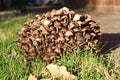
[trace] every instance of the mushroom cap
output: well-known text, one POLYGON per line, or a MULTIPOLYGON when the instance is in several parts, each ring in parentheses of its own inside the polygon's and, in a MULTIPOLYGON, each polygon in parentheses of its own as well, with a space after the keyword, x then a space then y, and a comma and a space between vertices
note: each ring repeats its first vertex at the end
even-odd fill
POLYGON ((74 21, 80 20, 81 15, 79 14, 75 14, 73 20, 74 21))
POLYGON ((55 14, 56 15, 61 15, 63 13, 62 10, 57 10, 55 14))
POLYGON ((48 32, 45 28, 45 27, 42 26, 38 29, 42 30, 42 34, 45 34, 43 35, 48 34, 48 32))
POLYGON ((69 23, 69 24, 68 28, 71 29, 75 27, 74 23, 73 22, 69 23))
POLYGON ((49 55, 45 55, 43 58, 43 60, 48 61, 50 60, 50 56, 49 55))
POLYGON ((51 21, 47 19, 46 18, 43 22, 44 25, 48 26, 51 22, 51 21))
POLYGON ((70 31, 66 31, 66 33, 64 35, 68 37, 71 36, 73 36, 73 33, 70 31))
POLYGON ((56 13, 56 11, 57 10, 53 9, 50 14, 52 16, 54 16, 56 13))
POLYGON ((47 52, 52 52, 53 51, 51 47, 48 47, 47 50, 47 52))
POLYGON ((77 28, 74 28, 73 31, 75 32, 79 32, 81 30, 77 28))
POLYGON ((63 7, 62 10, 64 13, 64 14, 68 14, 69 13, 69 9, 67 7, 63 7))
POLYGON ((54 51, 58 53, 61 53, 62 52, 60 48, 58 47, 56 47, 54 51))
POLYGON ((56 39, 56 42, 61 42, 59 41, 63 42, 66 40, 62 37, 58 37, 60 38, 56 39))

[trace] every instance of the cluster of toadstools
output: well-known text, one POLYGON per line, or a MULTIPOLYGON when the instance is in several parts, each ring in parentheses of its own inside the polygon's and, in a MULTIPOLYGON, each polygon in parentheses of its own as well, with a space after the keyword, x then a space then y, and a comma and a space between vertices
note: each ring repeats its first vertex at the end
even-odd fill
POLYGON ((46 13, 44 13, 41 15, 35 15, 34 19, 30 21, 25 23, 23 28, 22 29, 18 34, 19 34, 19 38, 16 41, 17 46, 19 47, 21 52, 23 53, 25 57, 32 56, 32 57, 37 56, 39 56, 39 58, 44 60, 47 61, 51 60, 54 58, 59 59, 64 52, 66 51, 70 52, 77 49, 84 50, 93 50, 93 53, 97 53, 100 51, 99 46, 101 42, 101 33, 99 25, 94 21, 92 20, 90 15, 86 14, 78 14, 73 11, 74 10, 69 10, 68 8, 64 7, 58 10, 53 9, 53 10, 46 13))

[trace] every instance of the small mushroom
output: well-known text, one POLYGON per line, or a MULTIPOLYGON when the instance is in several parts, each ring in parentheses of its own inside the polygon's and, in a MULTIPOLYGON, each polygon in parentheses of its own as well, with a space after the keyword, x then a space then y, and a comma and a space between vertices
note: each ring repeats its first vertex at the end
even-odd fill
POLYGON ((38 30, 34 30, 33 32, 32 30, 32 33, 37 35, 38 34, 39 34, 38 30))
POLYGON ((38 29, 42 30, 42 34, 48 34, 48 32, 45 28, 45 27, 42 26, 38 29))
POLYGON ((84 48, 86 50, 90 50, 90 47, 87 45, 85 45, 84 48))
POLYGON ((77 21, 80 20, 81 15, 79 14, 75 14, 73 20, 73 21, 77 21))
POLYGON ((54 27, 60 27, 61 25, 61 23, 57 21, 54 22, 54 27))
POLYGON ((23 34, 22 33, 21 31, 17 33, 19 36, 23 34))
POLYGON ((53 9, 50 14, 51 16, 55 16, 56 12, 56 11, 57 10, 53 9))
POLYGON ((64 33, 65 31, 66 33, 66 29, 64 28, 63 27, 60 31, 64 33))
POLYGON ((79 25, 80 27, 82 24, 82 22, 81 21, 77 21, 77 22, 79 25))
POLYGON ((58 47, 56 47, 54 51, 58 53, 61 53, 62 52, 60 48, 58 47))
POLYGON ((95 45, 96 44, 99 42, 98 39, 96 39, 93 41, 95 45))
POLYGON ((71 10, 70 12, 69 10, 69 20, 71 21, 73 19, 75 12, 71 10))
POLYGON ((22 31, 22 32, 26 30, 27 29, 23 27, 21 31, 22 31))
POLYGON ((71 24, 70 22, 68 28, 70 29, 74 28, 75 24, 74 26, 74 23, 71 22, 71 24))
POLYGON ((65 15, 61 17, 61 20, 69 18, 65 15))
POLYGON ((90 24, 90 28, 93 28, 97 26, 96 22, 92 21, 90 21, 89 24, 90 24))
POLYGON ((72 36, 69 41, 69 43, 73 44, 74 42, 74 40, 72 36))
POLYGON ((58 18, 57 16, 53 16, 51 19, 52 22, 53 20, 53 22, 59 19, 58 18))
POLYGON ((84 38, 86 39, 90 39, 91 35, 90 37, 90 34, 87 33, 87 35, 86 33, 84 38))
POLYGON ((84 42, 81 40, 77 40, 76 43, 81 45, 83 44, 80 44, 84 42))
POLYGON ((61 15, 63 13, 62 10, 57 10, 55 14, 56 15, 61 15))
POLYGON ((91 36, 94 37, 97 35, 94 33, 90 33, 91 36))
POLYGON ((61 22, 65 28, 67 26, 69 21, 68 22, 68 17, 67 16, 63 16, 62 18, 61 16, 61 22))
POLYGON ((100 35, 98 36, 101 36, 103 34, 100 32, 96 34, 100 35))
POLYGON ((77 28, 74 28, 73 30, 74 32, 78 32, 81 31, 77 28))
POLYGON ((49 56, 58 56, 58 53, 57 53, 53 51, 53 52, 48 53, 51 55, 49 56))
POLYGON ((63 33, 61 32, 58 33, 60 37, 63 37, 63 33))
POLYGON ((94 29, 94 31, 93 29, 94 33, 99 33, 101 31, 94 29))
POLYGON ((35 54, 34 52, 30 54, 30 56, 35 57, 36 56, 36 52, 35 54))
POLYGON ((50 56, 50 60, 54 59, 57 55, 57 53, 53 52, 49 54, 52 56, 50 56))
POLYGON ((64 14, 68 14, 69 13, 69 9, 67 7, 63 7, 62 10, 64 13, 64 14))
POLYGON ((90 30, 89 26, 86 26, 80 30, 83 32, 90 30))
POLYGON ((49 29, 49 31, 54 31, 55 29, 52 25, 49 29))
POLYGON ((87 14, 85 14, 86 18, 85 22, 86 21, 90 21, 91 20, 91 16, 87 14))
POLYGON ((50 14, 52 13, 48 12, 43 16, 48 17, 52 16, 50 14))
POLYGON ((47 19, 46 18, 43 22, 44 25, 48 26, 51 22, 51 21, 47 19))
POLYGON ((52 52, 52 48, 50 47, 48 47, 47 50, 47 52, 52 52))
POLYGON ((72 10, 71 9, 70 14, 74 14, 76 13, 72 10))
POLYGON ((68 37, 71 36, 73 36, 73 33, 70 31, 66 31, 66 33, 64 35, 68 37))
POLYGON ((52 39, 56 37, 54 35, 50 35, 49 38, 52 39))
POLYGON ((66 40, 62 37, 60 37, 55 41, 58 42, 64 42, 66 40))
POLYGON ((43 60, 48 61, 50 60, 50 56, 49 55, 45 55, 43 58, 43 60))
POLYGON ((38 14, 36 14, 35 17, 37 19, 41 16, 38 14))
POLYGON ((68 41, 70 40, 69 37, 65 37, 65 40, 68 41))

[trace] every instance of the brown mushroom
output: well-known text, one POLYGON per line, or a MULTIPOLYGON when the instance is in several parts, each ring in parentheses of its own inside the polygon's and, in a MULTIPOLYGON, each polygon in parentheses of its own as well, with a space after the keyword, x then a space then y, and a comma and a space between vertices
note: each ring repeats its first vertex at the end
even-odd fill
POLYGON ((73 31, 75 32, 79 32, 81 30, 77 28, 74 28, 73 31))
POLYGON ((45 55, 43 58, 43 60, 48 61, 50 60, 50 56, 49 55, 45 55))
POLYGON ((53 9, 50 14, 51 16, 55 16, 56 12, 56 11, 57 10, 53 9))
POLYGON ((91 35, 90 37, 90 34, 87 33, 87 35, 86 33, 84 38, 86 39, 90 39, 91 35))
POLYGON ((80 49, 88 50, 93 49, 93 53, 99 51, 99 47, 101 40, 100 36, 101 38, 102 33, 101 33, 99 24, 91 19, 91 16, 87 14, 77 14, 72 10, 70 10, 66 7, 64 7, 56 11, 55 9, 39 15, 36 15, 34 19, 30 21, 25 23, 23 28, 22 29, 18 34, 19 34, 19 38, 16 41, 17 46, 19 47, 21 52, 23 53, 25 57, 32 56, 32 57, 37 56, 38 56, 42 59, 49 62, 50 61, 55 58, 58 59, 60 58, 64 50, 70 52, 74 50, 79 48, 80 49))
POLYGON ((68 28, 71 29, 75 27, 74 23, 73 22, 69 23, 69 24, 68 28))
POLYGON ((56 39, 56 42, 64 42, 66 40, 62 37, 58 37, 60 38, 56 39))
POLYGON ((66 33, 64 35, 68 37, 71 36, 73 36, 73 33, 70 31, 66 31, 66 33))
POLYGON ((48 32, 45 28, 45 27, 42 26, 38 29, 42 30, 42 34, 48 34, 48 32))
POLYGON ((73 21, 77 21, 80 20, 81 15, 79 14, 75 14, 73 20, 73 21))
POLYGON ((69 9, 67 7, 63 7, 61 10, 65 13, 63 14, 68 14, 69 13, 69 9))
POLYGON ((47 50, 47 52, 52 52, 53 51, 51 47, 48 47, 47 50))
POLYGON ((61 48, 57 47, 56 47, 54 51, 61 54, 62 53, 61 48))
POLYGON ((47 19, 46 18, 43 22, 44 25, 47 26, 51 23, 51 21, 47 19))

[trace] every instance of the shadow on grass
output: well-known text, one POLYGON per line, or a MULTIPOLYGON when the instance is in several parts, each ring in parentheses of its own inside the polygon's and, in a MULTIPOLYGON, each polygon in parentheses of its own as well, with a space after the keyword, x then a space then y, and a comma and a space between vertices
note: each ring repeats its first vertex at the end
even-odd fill
POLYGON ((110 50, 114 50, 120 46, 120 33, 103 33, 102 38, 103 45, 104 45, 102 49, 104 53, 105 52, 109 52, 110 50))

